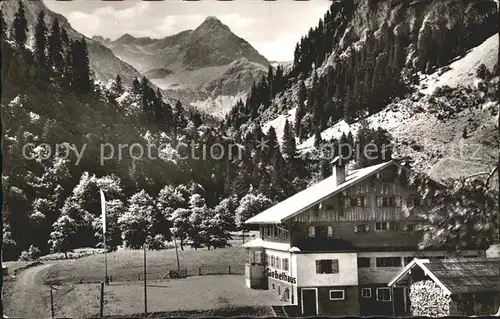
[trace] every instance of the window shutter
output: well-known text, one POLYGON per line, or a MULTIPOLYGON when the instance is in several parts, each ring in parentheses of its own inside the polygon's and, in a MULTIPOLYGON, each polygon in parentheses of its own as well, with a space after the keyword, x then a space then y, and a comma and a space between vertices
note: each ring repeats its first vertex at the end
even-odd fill
POLYGON ((309 237, 315 237, 315 230, 314 226, 310 226, 309 229, 309 237))
POLYGON ((327 236, 329 237, 333 237, 333 228, 332 226, 328 226, 327 231, 327 236))
POLYGON ((331 261, 332 263, 332 273, 338 273, 339 271, 339 265, 338 260, 333 260, 331 261))

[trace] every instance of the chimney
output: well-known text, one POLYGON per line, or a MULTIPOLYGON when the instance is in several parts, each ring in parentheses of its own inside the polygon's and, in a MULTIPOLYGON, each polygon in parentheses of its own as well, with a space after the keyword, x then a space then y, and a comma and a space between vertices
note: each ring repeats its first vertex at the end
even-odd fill
POLYGON ((348 160, 343 158, 339 156, 336 156, 331 163, 332 167, 332 175, 334 178, 335 184, 336 182, 335 186, 337 186, 345 182, 348 171, 348 160))

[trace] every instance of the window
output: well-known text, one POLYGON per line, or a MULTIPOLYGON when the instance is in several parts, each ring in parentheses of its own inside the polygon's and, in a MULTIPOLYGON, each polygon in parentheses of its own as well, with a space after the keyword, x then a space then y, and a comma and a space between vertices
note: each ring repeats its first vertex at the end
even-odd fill
POLYGON ((357 224, 359 225, 355 225, 354 230, 354 232, 368 232, 369 230, 369 226, 365 224, 357 224))
POLYGON ((385 223, 377 222, 375 225, 375 230, 387 230, 388 228, 388 223, 384 222, 385 223))
POLYGON ((288 271, 289 269, 289 262, 288 258, 283 258, 282 261, 282 268, 284 271, 288 271))
POLYGON ((281 295, 281 285, 278 285, 278 295, 281 295))
POLYGON ((327 274, 338 273, 339 269, 338 260, 333 260, 327 259, 329 260, 316 260, 316 273, 321 274, 327 274))
POLYGON ((267 255, 266 258, 266 265, 270 265, 270 255, 267 255))
POLYGON ((391 300, 391 295, 390 288, 377 288, 376 293, 377 301, 382 302, 390 302, 391 300))
POLYGON ((281 269, 281 259, 280 257, 276 257, 276 267, 277 269, 281 269))
POLYGON ((424 201, 418 198, 414 197, 410 197, 409 199, 408 197, 408 206, 413 207, 422 206, 424 201))
POLYGON ((272 283, 272 290, 275 291, 275 285, 276 284, 272 283))
POLYGON ((408 232, 415 231, 415 224, 408 224, 404 225, 403 229, 408 232))
POLYGON ((346 208, 350 207, 351 205, 351 198, 347 197, 345 198, 344 199, 344 203, 346 208))
POLYGON ((395 206, 400 207, 401 207, 402 200, 400 196, 396 196, 398 197, 395 197, 395 206))
POLYGON ((368 201, 367 198, 363 196, 361 196, 357 198, 357 206, 360 207, 364 207, 369 205, 367 205, 368 201))
POLYGON ((359 257, 358 259, 357 257, 357 262, 358 268, 369 268, 370 266, 370 258, 368 257, 359 257))
POLYGON ((262 262, 262 252, 260 251, 255 251, 254 254, 254 263, 259 264, 263 263, 262 262))
POLYGON ((275 257, 273 256, 271 256, 271 267, 275 267, 275 257))
POLYGON ((278 237, 278 228, 275 226, 273 226, 273 229, 274 237, 278 237))
POLYGON ((388 222, 388 228, 391 230, 397 230, 397 223, 392 221, 390 222, 388 222))
POLYGON ((371 288, 362 288, 361 290, 361 294, 362 298, 371 298, 372 294, 371 296, 371 288))
POLYGON ((330 300, 344 300, 345 298, 345 291, 343 290, 330 290, 329 292, 330 300))
POLYGON ((328 226, 327 231, 327 237, 331 237, 329 238, 333 237, 333 226, 328 226))
POLYGON ((310 226, 309 229, 309 237, 311 237, 311 238, 315 237, 315 228, 314 226, 310 226))
POLYGON ((251 254, 250 250, 246 250, 245 253, 245 261, 248 265, 251 261, 250 254, 251 254))
POLYGON ((328 227, 326 226, 316 226, 314 231, 315 233, 315 237, 322 238, 326 238, 328 235, 328 227))
POLYGON ((388 197, 378 196, 377 199, 377 207, 389 207, 400 206, 396 203, 398 202, 397 198, 399 197, 388 197))
POLYGON ((376 267, 401 267, 401 257, 379 257, 381 258, 376 258, 376 267))

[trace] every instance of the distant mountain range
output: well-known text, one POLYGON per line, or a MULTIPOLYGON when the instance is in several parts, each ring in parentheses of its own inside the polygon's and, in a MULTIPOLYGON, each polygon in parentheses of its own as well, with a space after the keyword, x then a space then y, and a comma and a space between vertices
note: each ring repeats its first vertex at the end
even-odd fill
POLYGON ((231 105, 216 104, 223 109, 214 109, 210 106, 216 99, 231 101, 237 96, 242 98, 248 92, 254 81, 265 75, 270 64, 268 60, 263 56, 245 40, 232 33, 230 29, 215 17, 210 16, 205 19, 203 23, 193 30, 188 30, 160 39, 153 39, 149 37, 137 38, 127 33, 114 41, 98 36, 92 38, 107 47, 117 56, 133 66, 158 86, 166 91, 167 95, 195 104, 202 108, 205 104, 208 112, 222 115, 229 109, 231 105))

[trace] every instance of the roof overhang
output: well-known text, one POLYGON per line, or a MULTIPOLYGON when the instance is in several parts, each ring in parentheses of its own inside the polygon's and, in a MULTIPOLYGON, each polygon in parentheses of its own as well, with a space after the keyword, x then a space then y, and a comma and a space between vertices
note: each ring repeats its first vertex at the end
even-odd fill
POLYGON ((272 211, 277 210, 279 211, 280 205, 287 207, 283 204, 288 200, 292 200, 296 196, 301 196, 310 188, 327 181, 328 179, 321 181, 314 185, 302 191, 275 205, 261 213, 251 218, 244 222, 246 224, 280 224, 300 214, 330 197, 342 192, 347 189, 372 176, 386 168, 392 165, 396 165, 404 170, 405 168, 392 160, 387 162, 379 164, 355 171, 361 174, 362 176, 354 176, 352 179, 345 182, 323 196, 317 198, 303 206, 283 216, 278 216, 272 211), (366 173, 362 174, 361 173, 362 170, 366 170, 366 173))

